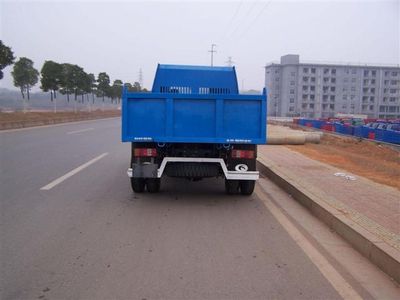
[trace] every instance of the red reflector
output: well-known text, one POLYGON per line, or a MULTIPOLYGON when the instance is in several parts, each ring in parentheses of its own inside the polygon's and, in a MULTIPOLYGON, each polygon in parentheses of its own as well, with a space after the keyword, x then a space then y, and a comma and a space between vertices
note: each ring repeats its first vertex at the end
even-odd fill
POLYGON ((157 156, 157 150, 154 148, 135 148, 134 151, 134 156, 137 157, 153 157, 157 156))
POLYGON ((254 157, 254 151, 250 150, 241 150, 233 149, 231 154, 232 158, 238 158, 253 159, 254 157))

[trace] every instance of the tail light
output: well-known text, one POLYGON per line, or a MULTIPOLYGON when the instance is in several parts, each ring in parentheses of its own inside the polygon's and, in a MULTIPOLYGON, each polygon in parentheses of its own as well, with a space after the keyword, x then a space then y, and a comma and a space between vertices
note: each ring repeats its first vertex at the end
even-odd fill
POLYGON ((134 156, 137 157, 156 157, 157 155, 157 150, 154 148, 135 148, 134 151, 134 156))
POLYGON ((231 157, 234 158, 253 159, 255 158, 254 151, 252 150, 241 150, 233 149, 231 153, 231 157))

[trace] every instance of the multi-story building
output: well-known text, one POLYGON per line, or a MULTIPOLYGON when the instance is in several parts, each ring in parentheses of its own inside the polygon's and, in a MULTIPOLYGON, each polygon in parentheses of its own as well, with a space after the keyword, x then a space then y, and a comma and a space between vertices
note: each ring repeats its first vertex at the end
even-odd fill
POLYGON ((295 116, 317 118, 332 117, 339 113, 346 114, 359 114, 374 118, 400 118, 400 66, 349 65, 343 64, 301 63, 298 55, 286 55, 281 57, 280 63, 270 63, 265 68, 265 83, 268 94, 268 115, 284 117, 291 117, 295 116))

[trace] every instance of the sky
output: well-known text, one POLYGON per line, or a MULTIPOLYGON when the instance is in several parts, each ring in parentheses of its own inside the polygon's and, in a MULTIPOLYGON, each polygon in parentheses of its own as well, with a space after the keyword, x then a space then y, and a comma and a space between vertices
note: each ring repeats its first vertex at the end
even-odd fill
MULTIPOLYGON (((229 57, 235 64, 240 88, 261 90, 264 85, 264 66, 271 62, 277 62, 284 54, 299 54, 301 61, 400 65, 400 1, 242 1, 46 1, 15 1, 0 0, 0 38, 6 45, 11 47, 16 57, 28 57, 34 61, 34 66, 40 71, 45 60, 78 64, 88 73, 108 72, 112 81, 118 78, 125 82, 138 81, 140 68, 142 70, 144 87, 151 88, 157 64, 210 65, 210 46, 215 43, 214 65, 226 65, 229 57)), ((4 79, 0 81, 0 87, 14 89, 11 74, 12 66, 4 69, 4 79)))

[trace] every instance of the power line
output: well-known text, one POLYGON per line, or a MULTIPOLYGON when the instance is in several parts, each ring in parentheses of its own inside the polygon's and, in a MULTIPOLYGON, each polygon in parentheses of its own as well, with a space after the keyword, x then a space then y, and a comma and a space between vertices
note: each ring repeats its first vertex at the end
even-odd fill
POLYGON ((229 30, 239 11, 243 3, 243 1, 244 0, 240 1, 236 9, 234 14, 232 16, 230 20, 225 27, 223 32, 224 34, 222 35, 220 40, 222 41, 225 37, 229 30))
POLYGON ((257 19, 261 16, 265 9, 269 6, 272 1, 273 0, 271 0, 267 2, 266 3, 263 7, 259 12, 255 18, 253 19, 242 33, 242 34, 239 35, 238 39, 242 38, 243 35, 248 32, 249 29, 256 23, 257 19))
MULTIPOLYGON (((245 21, 246 19, 250 14, 251 13, 258 2, 254 1, 256 2, 253 2, 251 7, 250 8, 247 12, 244 18, 245 21)), ((232 37, 241 26, 242 24, 239 22, 238 24, 231 33, 226 37, 232 37)))

